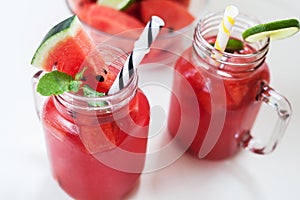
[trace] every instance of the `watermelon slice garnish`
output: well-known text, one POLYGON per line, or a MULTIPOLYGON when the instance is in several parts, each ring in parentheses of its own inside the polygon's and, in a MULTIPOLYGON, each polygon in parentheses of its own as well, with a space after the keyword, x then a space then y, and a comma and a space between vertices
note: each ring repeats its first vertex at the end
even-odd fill
POLYGON ((93 56, 93 58, 89 58, 89 62, 86 58, 96 53, 96 46, 85 32, 83 29, 81 24, 77 17, 78 16, 72 16, 53 27, 47 34, 41 43, 34 56, 31 62, 32 65, 38 68, 42 69, 46 71, 51 71, 56 68, 59 71, 67 73, 69 75, 73 76, 80 71, 84 62, 89 67, 89 71, 91 71, 95 74, 99 74, 99 68, 104 67, 105 63, 102 58, 97 56, 93 56), (97 63, 97 67, 96 67, 94 63, 97 63))
POLYGON ((53 27, 47 34, 36 51, 32 60, 31 64, 36 67, 46 71, 58 70, 74 77, 79 72, 86 67, 87 69, 84 75, 85 83, 88 84, 99 92, 107 92, 116 76, 115 72, 111 73, 106 65, 104 60, 98 51, 96 46, 92 40, 84 30, 82 25, 77 16, 72 16, 53 27))
POLYGON ((166 22, 165 27, 166 27, 172 30, 178 30, 183 28, 187 26, 193 22, 195 18, 189 12, 186 8, 177 2, 169 0, 160 1, 156 1, 146 0, 141 2, 140 9, 141 18, 144 23, 147 23, 151 17, 151 16, 155 15, 161 17, 166 22))

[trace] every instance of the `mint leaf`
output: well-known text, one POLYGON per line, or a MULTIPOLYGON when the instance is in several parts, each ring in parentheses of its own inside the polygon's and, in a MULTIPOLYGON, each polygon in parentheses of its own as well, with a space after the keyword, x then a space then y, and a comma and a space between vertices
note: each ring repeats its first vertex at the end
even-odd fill
POLYGON ((82 83, 83 82, 79 81, 72 80, 69 85, 69 91, 76 93, 78 93, 78 92, 80 89, 80 87, 82 83))
POLYGON ((235 39, 229 39, 225 50, 226 51, 230 53, 241 51, 244 48, 243 43, 242 41, 235 39))
POLYGON ((84 72, 86 71, 87 67, 84 67, 82 71, 78 72, 75 76, 75 81, 80 81, 83 77, 84 72))
POLYGON ((73 77, 68 75, 65 73, 57 71, 53 71, 46 74, 40 79, 38 84, 37 87, 37 92, 44 96, 58 95, 69 91, 69 87, 70 83, 73 79, 73 77))
MULTIPOLYGON (((86 69, 85 67, 81 72, 79 72, 75 75, 75 79, 74 81, 73 77, 63 72, 55 71, 50 72, 46 74, 40 79, 38 84, 37 87, 37 92, 44 96, 47 96, 63 94, 65 92, 71 92, 78 93, 82 88, 83 94, 84 96, 93 98, 96 97, 101 97, 106 95, 102 92, 98 92, 90 87, 89 85, 83 85, 82 81, 81 80, 86 69)), ((100 101, 99 100, 92 102, 93 101, 88 102, 89 105, 95 107, 102 107, 108 105, 108 103, 104 101, 100 101)))
POLYGON ((98 92, 90 87, 89 85, 85 85, 81 88, 83 89, 84 96, 89 97, 101 97, 105 95, 104 93, 100 92, 98 92))
MULTIPOLYGON (((105 94, 101 92, 98 92, 90 87, 91 86, 85 85, 82 87, 84 96, 93 98, 94 97, 100 97, 105 96, 105 94)), ((95 102, 89 101, 88 104, 93 107, 100 107, 107 106, 108 104, 107 102, 103 101, 93 101, 95 102)))

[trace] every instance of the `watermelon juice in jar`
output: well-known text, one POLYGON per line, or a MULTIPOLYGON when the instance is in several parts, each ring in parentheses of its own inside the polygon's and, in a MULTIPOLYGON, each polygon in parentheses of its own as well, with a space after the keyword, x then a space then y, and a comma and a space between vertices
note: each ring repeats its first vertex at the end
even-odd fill
MULTIPOLYGON (((218 51, 213 47, 218 31, 219 24, 222 20, 223 13, 213 13, 200 20, 195 30, 193 46, 186 50, 176 64, 175 69, 168 125, 169 130, 176 140, 193 155, 199 158, 212 159, 221 159, 228 158, 234 155, 243 147, 253 152, 260 154, 265 154, 271 152, 277 145, 284 132, 290 117, 291 111, 289 102, 269 86, 270 74, 268 66, 265 61, 269 46, 269 39, 258 42, 249 44, 243 42, 243 48, 230 52, 222 52, 218 51), (262 102, 263 102, 274 108, 278 116, 278 121, 272 134, 266 143, 260 142, 256 137, 251 134, 251 130, 262 102), (182 106, 187 106, 194 109, 193 113, 186 113, 182 106), (197 129, 191 129, 194 125, 197 129), (190 86, 193 90, 188 90, 190 86)), ((246 29, 259 23, 241 13, 237 18, 231 35, 233 39, 242 41, 242 32, 246 29)))
MULTIPOLYGON (((49 159, 54 177, 62 189, 73 198, 80 200, 121 199, 130 191, 134 188, 143 170, 147 145, 147 140, 149 121, 149 106, 148 101, 143 93, 138 87, 138 77, 135 72, 125 88, 114 94, 101 97, 88 97, 68 92, 47 98, 40 113, 41 120, 43 125, 49 159)), ((117 73, 123 65, 125 61, 123 52, 114 48, 103 46, 99 51, 109 66, 105 73, 117 73)), ((34 77, 35 86, 41 76, 40 71, 34 77)), ((111 80, 103 80, 99 84, 105 84, 111 80)), ((86 79, 92 78, 87 76, 86 79)))
POLYGON ((145 58, 143 62, 146 63, 150 62, 152 63, 157 62, 167 64, 174 63, 178 57, 187 47, 191 45, 193 30, 198 20, 199 14, 204 9, 207 0, 166 0, 162 1, 156 0, 129 0, 127 4, 124 8, 117 8, 112 5, 112 7, 98 4, 96 0, 67 0, 67 4, 71 12, 78 15, 79 19, 84 23, 87 31, 96 43, 105 43, 122 49, 129 52, 133 49, 133 44, 143 30, 144 27, 153 15, 161 17, 166 23, 157 39, 153 43, 151 47, 151 51, 145 58))

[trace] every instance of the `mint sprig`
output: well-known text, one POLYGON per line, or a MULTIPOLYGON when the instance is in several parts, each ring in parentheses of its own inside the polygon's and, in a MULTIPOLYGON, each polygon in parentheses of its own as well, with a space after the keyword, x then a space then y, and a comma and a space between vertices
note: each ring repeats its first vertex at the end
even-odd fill
POLYGON ((44 96, 58 95, 64 93, 64 92, 68 92, 72 90, 75 90, 75 88, 70 87, 72 81, 73 82, 74 81, 72 76, 70 76, 65 73, 57 71, 52 71, 52 72, 45 74, 39 81, 37 87, 37 92, 44 96))
POLYGON ((85 70, 86 72, 87 67, 84 67, 82 71, 78 72, 75 76, 75 81, 81 81, 83 77, 85 70))
MULTIPOLYGON (((44 96, 58 95, 62 94, 66 92, 70 92, 77 93, 81 90, 83 91, 83 95, 87 97, 101 97, 105 95, 104 93, 100 92, 98 92, 90 87, 89 85, 83 83, 82 79, 86 68, 84 68, 84 69, 76 74, 74 79, 72 76, 71 76, 63 72, 57 71, 53 71, 45 74, 39 81, 37 87, 37 92, 44 96)), ((107 105, 107 102, 102 101, 104 102, 88 102, 90 106, 103 106, 107 105)))
MULTIPOLYGON (((82 88, 83 90, 84 96, 89 97, 101 97, 106 95, 104 93, 98 92, 93 89, 89 86, 88 85, 84 85, 82 88)), ((107 106, 108 104, 107 102, 103 101, 99 101, 91 102, 90 100, 89 105, 95 107, 100 107, 107 106)))
POLYGON ((101 97, 105 95, 104 93, 100 92, 98 92, 93 89, 88 85, 83 85, 82 89, 83 89, 84 96, 89 97, 101 97))

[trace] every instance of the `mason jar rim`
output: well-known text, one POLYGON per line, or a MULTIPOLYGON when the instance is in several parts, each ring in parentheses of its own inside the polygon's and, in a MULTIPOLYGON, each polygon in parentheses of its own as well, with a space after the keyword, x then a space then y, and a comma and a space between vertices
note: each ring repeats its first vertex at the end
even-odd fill
MULTIPOLYGON (((206 40, 202 34, 203 31, 201 26, 211 22, 217 23, 217 28, 223 17, 224 12, 219 11, 217 12, 213 12, 208 14, 201 19, 198 23, 195 29, 194 36, 194 41, 193 46, 196 51, 200 48, 202 53, 205 52, 208 56, 215 55, 220 55, 220 57, 215 59, 218 63, 228 65, 235 65, 246 66, 252 63, 234 63, 226 62, 224 58, 253 58, 260 55, 260 58, 264 58, 268 51, 270 42, 270 38, 268 36, 265 40, 254 43, 252 45, 260 43, 261 46, 251 53, 245 54, 236 54, 228 52, 223 52, 216 49, 206 40)), ((238 27, 235 26, 240 23, 245 22, 241 25, 250 27, 250 23, 252 26, 260 23, 260 21, 243 13, 239 13, 236 19, 234 29, 238 27), (246 22, 247 20, 247 24, 245 24, 246 22)), ((250 45, 252 43, 246 43, 250 45)))
MULTIPOLYGON (((126 94, 129 93, 126 91, 130 85, 135 84, 133 83, 137 81, 137 76, 133 75, 130 80, 128 84, 124 88, 117 92, 113 94, 109 94, 104 96, 98 97, 89 97, 83 96, 69 92, 66 92, 56 96, 61 100, 72 102, 69 104, 75 107, 80 108, 84 108, 87 106, 79 106, 73 105, 74 101, 83 102, 89 102, 96 103, 105 102, 109 102, 113 100, 116 103, 121 103, 128 100, 121 98, 124 96, 130 96, 128 97, 134 96, 135 92, 130 92, 130 94, 126 94), (117 99, 122 99, 120 100, 115 100, 117 99)), ((105 106, 89 107, 88 106, 87 110, 95 110, 106 109, 110 109, 115 105, 111 104, 109 104, 105 106)), ((132 98, 128 98, 130 99, 129 102, 132 98)))

